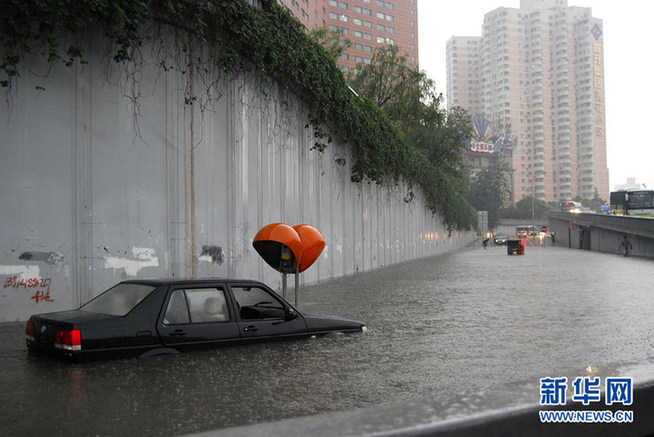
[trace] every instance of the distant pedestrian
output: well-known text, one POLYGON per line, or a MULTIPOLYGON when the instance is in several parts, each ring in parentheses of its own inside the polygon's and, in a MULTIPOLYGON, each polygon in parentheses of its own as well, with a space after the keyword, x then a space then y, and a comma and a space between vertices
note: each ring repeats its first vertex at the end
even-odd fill
POLYGON ((619 250, 623 251, 624 256, 628 256, 629 252, 629 251, 633 249, 633 246, 626 235, 625 235, 619 246, 619 250))
POLYGON ((551 239, 552 245, 555 245, 556 241, 556 234, 557 233, 553 232, 551 234, 551 239))
POLYGON ((489 241, 489 239, 487 238, 482 241, 483 248, 486 249, 489 241))

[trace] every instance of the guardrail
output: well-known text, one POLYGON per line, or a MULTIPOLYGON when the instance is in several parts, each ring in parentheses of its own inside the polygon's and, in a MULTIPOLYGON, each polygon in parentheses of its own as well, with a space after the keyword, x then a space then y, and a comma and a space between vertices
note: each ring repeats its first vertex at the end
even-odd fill
POLYGON ((534 436, 571 435, 584 437, 617 435, 624 436, 654 436, 654 359, 640 363, 624 363, 600 367, 590 367, 563 375, 548 375, 552 377, 567 377, 568 396, 565 405, 549 406, 541 405, 543 393, 543 382, 539 379, 464 392, 455 396, 438 396, 352 411, 318 415, 242 427, 230 428, 196 434, 196 436, 247 437, 282 436, 438 436, 534 436), (598 377, 602 388, 600 400, 584 405, 572 396, 573 382, 578 377, 594 379, 598 377), (629 378, 632 383, 632 402, 606 404, 606 392, 607 378, 629 378), (565 423, 544 422, 542 411, 549 412, 549 419, 569 420, 565 423))

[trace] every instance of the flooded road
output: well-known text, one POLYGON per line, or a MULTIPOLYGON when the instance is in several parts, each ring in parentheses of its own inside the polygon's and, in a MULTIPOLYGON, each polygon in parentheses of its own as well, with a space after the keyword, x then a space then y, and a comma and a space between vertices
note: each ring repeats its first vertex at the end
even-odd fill
POLYGON ((2 435, 178 435, 207 430, 376 405, 427 396, 446 396, 499 384, 561 374, 568 370, 623 361, 638 361, 654 356, 654 261, 549 246, 528 248, 525 256, 507 256, 504 247, 491 247, 421 260, 302 288, 299 308, 304 313, 336 315, 364 321, 370 330, 361 334, 238 347, 151 358, 72 364, 26 355, 22 324, 1 324, 3 344, 0 348, 0 382, 4 390, 0 403, 0 428, 2 435))

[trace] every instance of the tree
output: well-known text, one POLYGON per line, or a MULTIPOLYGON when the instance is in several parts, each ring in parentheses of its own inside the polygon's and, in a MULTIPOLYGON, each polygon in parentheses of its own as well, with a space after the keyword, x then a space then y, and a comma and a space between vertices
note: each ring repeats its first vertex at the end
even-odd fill
POLYGON ((441 169, 447 174, 455 179, 463 180, 468 178, 467 163, 464 153, 467 147, 466 140, 472 139, 472 120, 470 114, 462 108, 456 107, 449 112, 440 117, 436 117, 428 124, 422 124, 417 126, 409 132, 409 137, 418 149, 422 150, 433 165, 441 169))
POLYGON ((344 37, 342 30, 329 30, 326 28, 318 28, 310 31, 309 36, 315 41, 325 48, 332 56, 335 62, 345 50, 352 46, 352 41, 344 37))
POLYGON ((443 96, 435 91, 434 81, 426 77, 426 73, 408 65, 406 55, 401 55, 396 45, 386 45, 377 47, 370 64, 358 64, 356 74, 350 74, 351 85, 359 95, 367 97, 378 105, 395 125, 406 134, 411 143, 427 157, 429 161, 456 185, 460 185, 468 176, 465 166, 464 152, 467 139, 471 138, 473 126, 471 116, 463 109, 458 107, 449 112, 443 106, 443 96))
POLYGON ((547 217, 547 212, 549 209, 547 203, 537 198, 530 196, 526 196, 522 198, 522 199, 515 203, 515 205, 518 210, 520 215, 518 218, 526 219, 530 219, 533 217, 539 219, 543 219, 547 217), (532 204, 533 206, 533 214, 532 211, 532 204))
POLYGON ((500 212, 508 196, 510 188, 508 176, 512 170, 508 164, 504 163, 495 163, 472 177, 470 191, 468 199, 473 206, 478 210, 483 211, 488 211, 489 226, 494 227, 498 224, 500 216, 500 212))
POLYGON ((369 64, 358 64, 355 72, 350 72, 349 79, 352 87, 359 95, 367 97, 379 106, 388 116, 395 125, 405 132, 423 123, 444 122, 444 114, 440 107, 443 97, 434 91, 434 84, 432 80, 427 78, 426 73, 408 65, 406 55, 400 55, 398 46, 392 45, 384 45, 377 48, 369 64))
POLYGON ((595 195, 592 199, 585 198, 579 195, 574 198, 573 200, 581 203, 584 207, 588 208, 593 211, 600 212, 601 208, 606 202, 604 199, 600 198, 596 190, 595 195))

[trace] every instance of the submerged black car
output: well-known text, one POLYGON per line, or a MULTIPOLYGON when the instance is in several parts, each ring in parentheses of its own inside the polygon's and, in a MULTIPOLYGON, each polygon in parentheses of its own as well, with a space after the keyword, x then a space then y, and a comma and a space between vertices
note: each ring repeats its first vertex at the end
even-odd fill
POLYGON ((339 318, 302 315, 286 301, 263 283, 249 280, 207 279, 203 280, 135 280, 122 282, 106 291, 76 310, 55 312, 31 316, 26 326, 26 342, 29 351, 43 353, 76 360, 137 356, 146 356, 259 341, 291 339, 335 333, 364 331, 364 323, 339 318))

